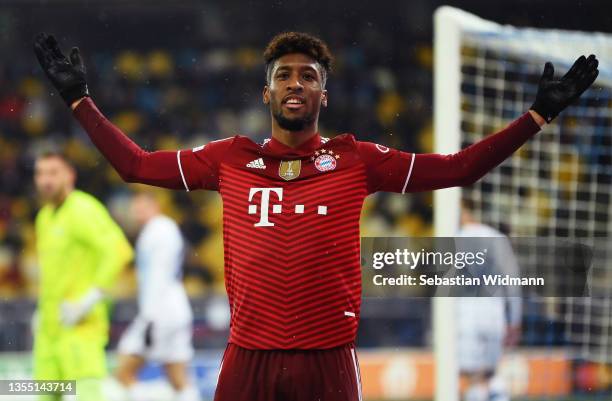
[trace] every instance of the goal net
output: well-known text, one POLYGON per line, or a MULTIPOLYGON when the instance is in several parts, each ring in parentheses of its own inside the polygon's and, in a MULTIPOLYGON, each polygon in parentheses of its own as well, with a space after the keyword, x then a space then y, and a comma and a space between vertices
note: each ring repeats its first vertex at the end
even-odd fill
MULTIPOLYGON (((437 191, 434 200, 435 231, 437 236, 454 236, 459 226, 460 199, 470 199, 477 219, 513 237, 536 238, 540 241, 565 239, 587 245, 590 253, 589 297, 530 298, 523 303, 523 329, 521 346, 560 346, 565 350, 576 374, 576 360, 599 364, 610 385, 612 357, 612 227, 612 80, 612 66, 602 61, 598 80, 584 95, 507 160, 470 188, 437 191)), ((535 97, 538 81, 546 61, 552 61, 558 76, 564 74, 579 55, 596 54, 600 60, 612 60, 612 34, 550 30, 503 26, 451 7, 441 7, 435 13, 435 150, 439 153, 452 153, 502 128, 528 110, 535 97)), ((438 399, 456 399, 457 382, 457 362, 447 355, 455 355, 458 344, 449 335, 454 332, 453 299, 434 300, 434 338, 438 374, 438 399)), ((581 385, 572 376, 572 391, 581 385)), ((609 393, 610 388, 604 383, 597 389, 609 393)), ((530 265, 518 253, 519 265, 530 265)))

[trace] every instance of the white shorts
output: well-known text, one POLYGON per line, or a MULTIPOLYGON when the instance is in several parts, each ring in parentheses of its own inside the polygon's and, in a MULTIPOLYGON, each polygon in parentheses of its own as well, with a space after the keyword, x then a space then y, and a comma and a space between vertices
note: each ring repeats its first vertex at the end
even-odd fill
POLYGON ((504 332, 501 330, 482 328, 464 328, 459 330, 459 334, 457 346, 458 350, 458 362, 460 371, 468 373, 473 372, 494 371, 500 361, 503 351, 504 332))
POLYGON ((118 353, 126 355, 137 355, 142 357, 147 360, 162 363, 189 362, 193 357, 192 334, 193 330, 191 322, 179 325, 165 325, 160 323, 154 322, 152 327, 151 338, 151 344, 147 347, 145 343, 145 333, 147 326, 147 321, 138 316, 128 327, 122 336, 118 346, 118 353))
POLYGON ((473 372, 494 371, 503 354, 503 344, 505 333, 505 302, 504 298, 486 297, 465 297, 456 299, 456 318, 458 333, 457 343, 458 353, 458 362, 460 371, 468 373, 473 372))

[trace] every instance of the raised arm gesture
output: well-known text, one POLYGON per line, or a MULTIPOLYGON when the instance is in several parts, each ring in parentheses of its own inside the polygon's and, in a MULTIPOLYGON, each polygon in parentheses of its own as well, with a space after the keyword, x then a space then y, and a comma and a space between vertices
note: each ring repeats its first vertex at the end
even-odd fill
POLYGON ((90 98, 86 82, 86 71, 77 47, 72 47, 69 60, 62 52, 55 37, 41 32, 34 40, 34 51, 43 70, 66 104, 72 108, 75 117, 87 133, 94 144, 117 171, 124 181, 141 183, 173 189, 188 189, 187 180, 183 174, 180 163, 180 151, 161 151, 147 152, 135 143, 101 113, 90 98))
POLYGON ((588 89, 595 80, 598 74, 598 61, 595 55, 591 55, 587 58, 583 55, 578 58, 568 72, 562 77, 558 79, 554 79, 554 68, 551 62, 546 62, 539 84, 535 102, 531 105, 531 110, 535 111, 549 123, 563 110, 579 98, 586 89, 588 89))
POLYGON ((88 88, 86 82, 86 70, 77 47, 73 47, 70 53, 70 60, 65 56, 60 49, 57 41, 53 35, 49 35, 41 33, 36 36, 34 43, 34 51, 43 70, 53 85, 57 90, 68 106, 72 106, 73 103, 85 97, 89 96, 88 88))

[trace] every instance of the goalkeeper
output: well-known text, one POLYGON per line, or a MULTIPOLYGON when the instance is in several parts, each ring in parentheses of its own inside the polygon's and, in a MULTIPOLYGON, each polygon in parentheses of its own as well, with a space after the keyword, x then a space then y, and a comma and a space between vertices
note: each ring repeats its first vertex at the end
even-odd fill
MULTIPOLYGON (((38 307, 34 322, 34 378, 41 380, 76 380, 77 397, 81 401, 103 401, 100 379, 107 375, 104 346, 106 345, 109 322, 106 308, 103 302, 104 291, 110 287, 120 271, 132 258, 133 251, 121 230, 101 203, 92 196, 74 188, 76 174, 70 163, 60 153, 47 153, 38 158, 35 165, 35 185, 44 205, 36 217, 37 252, 40 266, 40 283, 38 307)), ((61 394, 41 397, 45 400, 60 400, 61 394)))

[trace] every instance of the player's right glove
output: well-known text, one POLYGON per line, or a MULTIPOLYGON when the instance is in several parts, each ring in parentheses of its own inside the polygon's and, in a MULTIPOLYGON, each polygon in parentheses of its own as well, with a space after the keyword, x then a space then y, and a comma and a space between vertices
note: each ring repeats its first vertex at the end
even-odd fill
POLYGON ((60 306, 60 320, 63 325, 70 327, 75 325, 82 321, 86 317, 96 304, 104 298, 103 292, 97 288, 93 288, 85 294, 80 300, 74 302, 64 301, 60 306))
POLYGON ((594 55, 590 55, 587 59, 585 56, 580 56, 566 74, 559 79, 554 79, 554 68, 551 62, 546 62, 543 73, 540 79, 535 101, 530 109, 535 111, 540 115, 549 123, 564 109, 578 99, 581 95, 595 80, 598 74, 598 61, 594 55))
POLYGON ((77 47, 73 47, 70 53, 70 60, 64 56, 59 47, 58 43, 53 35, 49 35, 41 33, 36 36, 34 43, 34 51, 42 68, 52 83, 66 103, 71 106, 73 102, 89 95, 89 93, 85 79, 86 75, 86 70, 77 47))

